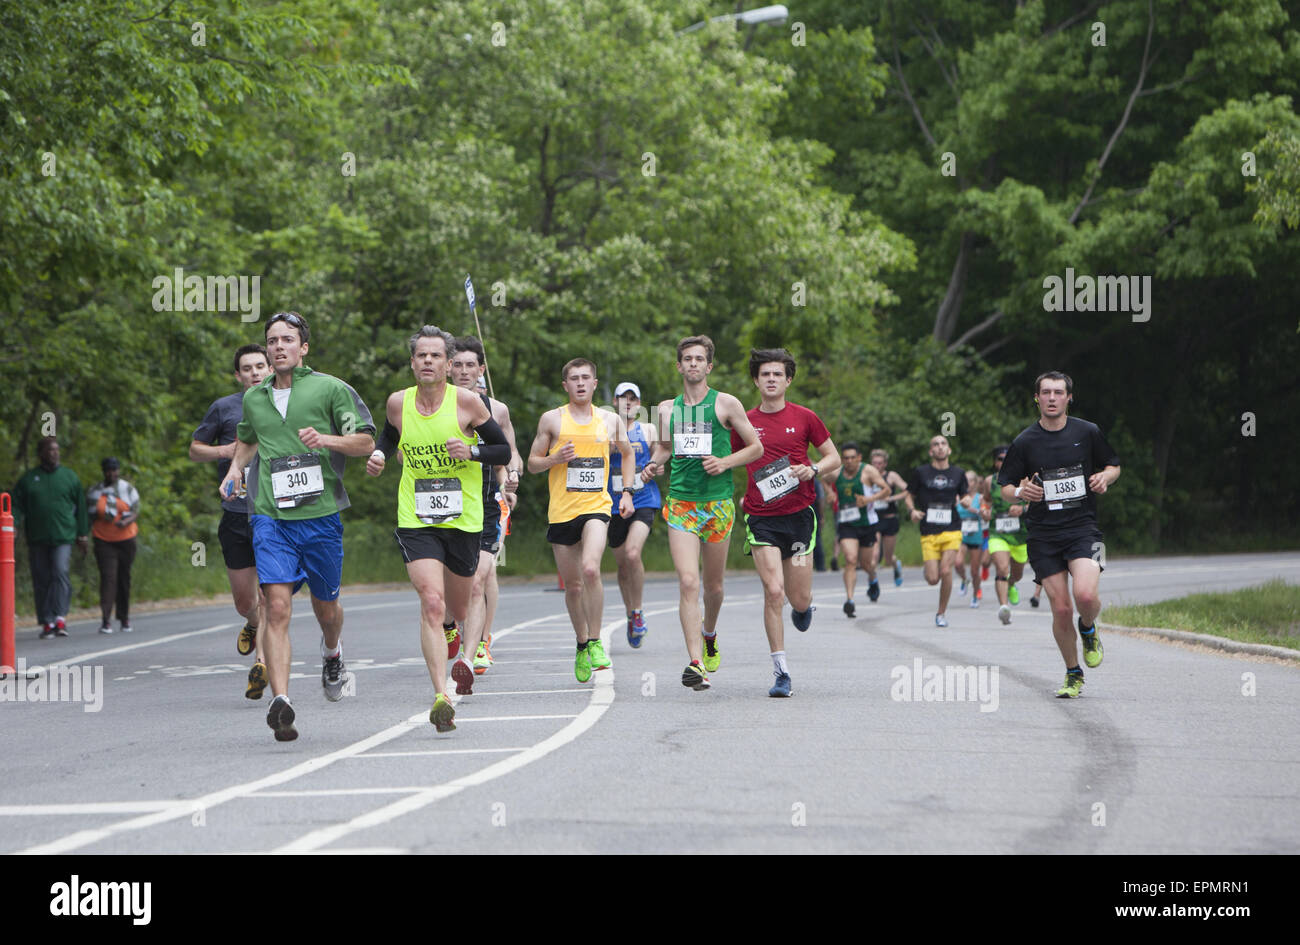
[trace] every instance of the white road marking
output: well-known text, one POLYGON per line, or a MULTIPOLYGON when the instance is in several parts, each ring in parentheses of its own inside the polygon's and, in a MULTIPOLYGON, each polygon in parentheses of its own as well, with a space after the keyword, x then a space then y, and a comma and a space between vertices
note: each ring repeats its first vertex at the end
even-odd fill
POLYGON ((0 816, 53 816, 131 813, 145 813, 164 810, 176 804, 175 800, 148 801, 93 802, 62 804, 0 805, 0 816))
POLYGON ((572 713, 568 714, 547 714, 477 717, 456 718, 457 725, 464 723, 535 720, 560 719, 570 719, 577 718, 581 713, 572 713))
POLYGON ((291 791, 267 791, 246 795, 250 798, 292 798, 337 796, 417 793, 424 789, 419 787, 374 787, 370 788, 354 788, 326 789, 291 791))
MULTIPOLYGON (((529 749, 524 747, 461 749, 425 750, 381 752, 373 752, 355 756, 355 759, 428 756, 443 755, 521 752, 529 749)), ((425 788, 416 788, 412 790, 422 790, 425 788)))

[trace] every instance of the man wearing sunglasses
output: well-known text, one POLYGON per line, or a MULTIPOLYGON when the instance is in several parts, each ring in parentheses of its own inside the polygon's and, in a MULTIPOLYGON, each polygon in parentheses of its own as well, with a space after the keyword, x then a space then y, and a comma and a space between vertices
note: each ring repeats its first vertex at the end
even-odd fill
POLYGON ((310 330, 305 319, 296 312, 277 312, 266 323, 266 347, 272 374, 245 393, 235 455, 219 489, 226 498, 242 488, 243 470, 256 452, 259 459, 257 479, 247 485, 258 579, 265 593, 268 611, 264 645, 273 699, 266 718, 278 741, 296 740, 295 711, 288 698, 291 652, 288 631, 292 610, 292 591, 300 571, 305 572, 322 635, 322 684, 327 700, 340 701, 347 681, 340 642, 343 620, 339 597, 343 554, 340 512, 351 505, 342 481, 347 456, 366 457, 373 451, 375 429, 370 412, 354 389, 337 378, 314 371, 302 363, 309 350, 310 330))

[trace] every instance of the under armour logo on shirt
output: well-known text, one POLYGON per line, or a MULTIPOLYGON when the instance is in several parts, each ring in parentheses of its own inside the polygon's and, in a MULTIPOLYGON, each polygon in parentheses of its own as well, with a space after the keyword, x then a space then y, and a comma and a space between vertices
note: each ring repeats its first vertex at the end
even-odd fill
POLYGON ((792 427, 787 427, 789 428, 785 428, 785 432, 788 433, 792 434, 796 432, 796 428, 792 427))

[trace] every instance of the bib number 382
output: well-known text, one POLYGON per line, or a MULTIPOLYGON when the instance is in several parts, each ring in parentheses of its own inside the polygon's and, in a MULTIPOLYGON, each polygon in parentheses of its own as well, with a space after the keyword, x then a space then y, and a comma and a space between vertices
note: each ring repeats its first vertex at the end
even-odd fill
POLYGON ((441 524, 460 517, 463 512, 463 494, 461 481, 457 478, 431 478, 427 479, 416 479, 414 485, 415 507, 416 516, 425 524, 441 524))
POLYGON ((323 476, 319 456, 313 453, 306 453, 270 459, 272 493, 277 508, 296 508, 314 501, 324 492, 323 476))

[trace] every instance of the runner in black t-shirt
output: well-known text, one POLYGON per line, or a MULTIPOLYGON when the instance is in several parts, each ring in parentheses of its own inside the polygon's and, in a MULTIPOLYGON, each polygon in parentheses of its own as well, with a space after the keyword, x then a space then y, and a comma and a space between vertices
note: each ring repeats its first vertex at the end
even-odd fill
POLYGON ((1120 476, 1119 459, 1095 424, 1067 415, 1072 396, 1072 379, 1056 371, 1040 374, 1034 385, 1041 418, 1015 438, 999 471, 998 482, 1004 499, 1030 502, 1024 517, 1028 532, 1028 555, 1037 582, 1045 588, 1053 611, 1053 633, 1068 670, 1064 686, 1055 694, 1062 698, 1078 698, 1084 682, 1071 620, 1075 606, 1079 611, 1078 626, 1087 666, 1094 669, 1102 663, 1103 649, 1094 623, 1101 607, 1098 593, 1102 536, 1097 524, 1095 495, 1104 493, 1120 476), (1073 578, 1073 605, 1067 579, 1073 578))
POLYGON ((905 501, 912 520, 920 523, 921 543, 925 581, 932 586, 939 583, 939 607, 934 620, 937 627, 948 627, 945 611, 952 589, 952 569, 961 540, 958 504, 970 510, 972 500, 967 494, 966 470, 949 464, 951 449, 945 436, 937 435, 930 440, 929 453, 932 462, 915 468, 908 477, 905 501))

